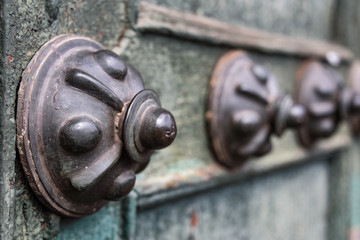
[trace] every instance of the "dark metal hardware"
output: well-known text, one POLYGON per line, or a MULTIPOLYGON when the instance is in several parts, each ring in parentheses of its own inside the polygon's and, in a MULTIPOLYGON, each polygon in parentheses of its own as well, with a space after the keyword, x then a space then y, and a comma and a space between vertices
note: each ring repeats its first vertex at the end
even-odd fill
POLYGON ((271 150, 270 134, 274 133, 280 136, 286 128, 296 128, 302 124, 305 118, 306 112, 302 106, 294 104, 292 98, 288 95, 281 93, 275 76, 269 71, 263 67, 254 63, 243 51, 233 51, 223 56, 218 62, 213 73, 210 85, 207 116, 208 128, 209 133, 214 152, 219 162, 227 167, 237 167, 242 165, 246 159, 252 156, 260 156, 265 154, 271 150))
POLYGON ((309 148, 313 146, 319 139, 330 137, 335 132, 340 121, 346 118, 351 122, 355 132, 359 123, 360 101, 360 86, 358 82, 359 77, 356 77, 358 70, 354 67, 353 74, 351 83, 351 87, 346 87, 343 77, 332 67, 314 60, 309 60, 302 65, 299 69, 296 78, 296 98, 297 102, 305 107, 309 113, 303 125, 298 130, 298 138, 300 142, 304 147, 309 148))
POLYGON ((135 183, 135 175, 146 167, 154 150, 167 147, 172 143, 176 135, 176 125, 172 114, 161 107, 159 99, 153 91, 144 89, 142 78, 136 69, 126 63, 114 53, 103 48, 99 43, 84 37, 73 35, 61 35, 51 40, 38 51, 25 70, 19 91, 17 121, 17 136, 19 153, 26 176, 36 194, 44 204, 61 215, 72 217, 81 217, 97 211, 109 200, 116 200, 125 196, 132 190, 135 183))
POLYGON ((352 109, 354 112, 354 114, 351 114, 348 119, 350 124, 351 129, 353 134, 357 136, 360 134, 360 112, 359 114, 360 105, 360 62, 356 61, 353 65, 350 72, 350 76, 349 83, 350 87, 354 93, 356 93, 357 94, 353 97, 352 104, 352 109))

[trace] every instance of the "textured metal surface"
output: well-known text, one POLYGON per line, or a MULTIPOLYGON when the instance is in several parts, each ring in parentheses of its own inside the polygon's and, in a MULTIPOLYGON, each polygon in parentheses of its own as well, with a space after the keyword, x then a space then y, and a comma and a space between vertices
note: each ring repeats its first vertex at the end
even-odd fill
POLYGON ((241 166, 246 159, 253 156, 261 156, 267 153, 271 150, 272 146, 270 139, 270 134, 275 133, 280 136, 286 127, 296 127, 302 124, 306 113, 302 107, 294 104, 291 98, 287 95, 282 95, 275 77, 271 72, 261 66, 256 64, 242 51, 233 51, 224 55, 219 61, 216 66, 211 79, 208 100, 208 112, 206 113, 211 141, 216 156, 220 163, 228 167, 234 167, 241 166))
POLYGON ((85 216, 98 210, 109 200, 116 200, 125 196, 131 191, 135 183, 135 174, 146 168, 153 150, 163 148, 171 144, 176 135, 176 125, 171 113, 162 108, 156 94, 149 90, 143 90, 143 82, 139 73, 111 51, 104 50, 102 46, 88 38, 74 35, 60 35, 43 46, 34 57, 25 70, 19 92, 18 107, 18 147, 24 169, 31 186, 41 201, 50 208, 62 215, 73 217, 85 216), (129 148, 129 142, 140 141, 136 146, 129 148), (131 135, 124 133, 123 126, 128 130, 132 130, 131 135), (146 152, 140 160, 135 156, 146 152), (130 126, 134 121, 137 126, 130 126), (154 144, 146 145, 149 141, 154 144), (140 106, 134 109, 133 105, 140 106))

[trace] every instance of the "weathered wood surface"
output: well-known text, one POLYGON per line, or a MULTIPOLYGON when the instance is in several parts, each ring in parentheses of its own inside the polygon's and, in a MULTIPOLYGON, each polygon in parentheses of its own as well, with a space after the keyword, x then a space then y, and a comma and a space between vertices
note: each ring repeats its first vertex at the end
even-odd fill
MULTIPOLYGON (((43 207, 35 197, 23 176, 21 167, 16 155, 15 120, 16 96, 22 72, 36 51, 47 41, 60 33, 76 33, 86 35, 101 42, 108 47, 115 46, 122 34, 124 27, 125 8, 123 1, 111 0, 93 0, 89 1, 81 0, 66 1, 60 0, 53 0, 49 1, 43 0, 36 1, 32 0, 2 0, 0 4, 1 65, 0 72, 0 140, 1 144, 0 159, 0 239, 49 239, 55 236, 59 230, 59 224, 60 218, 43 207)), ((102 225, 94 225, 92 230, 102 234, 102 225)))
POLYGON ((199 41, 217 44, 223 44, 238 47, 245 47, 267 52, 297 55, 307 57, 311 57, 326 58, 326 54, 332 51, 337 53, 343 60, 348 61, 352 59, 352 53, 347 49, 342 46, 322 41, 318 41, 301 37, 293 37, 252 29, 246 26, 230 24, 206 17, 182 12, 145 2, 140 2, 138 11, 137 18, 133 20, 135 29, 144 32, 148 31, 169 34, 194 40, 199 41))
MULTIPOLYGON (((213 167, 223 175, 231 175, 216 165, 207 145, 204 116, 208 80, 217 59, 230 48, 222 46, 218 47, 201 43, 150 34, 142 34, 126 31, 128 23, 125 1, 113 0, 53 0, 49 1, 41 0, 2 0, 0 10, 1 48, 0 88, 1 160, 0 175, 1 182, 0 195, 0 239, 48 239, 56 235, 60 225, 58 217, 50 213, 39 204, 22 176, 22 171, 16 158, 15 137, 15 108, 16 92, 22 71, 39 47, 54 36, 63 33, 76 33, 86 35, 99 41, 106 46, 114 49, 137 67, 144 77, 146 86, 157 90, 164 106, 176 114, 180 135, 172 147, 154 155, 148 169, 139 176, 137 186, 141 193, 146 186, 150 186, 148 193, 157 193, 150 197, 166 199, 167 192, 160 193, 156 190, 173 188, 178 183, 182 184, 203 183, 211 178, 206 172, 196 171, 213 167), (188 176, 180 175, 192 171, 197 175, 188 176), (157 182, 162 177, 168 182, 157 182)), ((279 0, 275 1, 261 0, 199 0, 185 1, 151 0, 151 2, 220 20, 235 25, 240 24, 271 32, 275 32, 291 36, 309 37, 328 41, 332 35, 334 0, 279 0)), ((281 165, 281 161, 286 164, 307 159, 310 165, 299 171, 293 168, 293 178, 284 171, 276 172, 268 186, 267 197, 258 200, 263 207, 279 204, 278 195, 284 195, 294 184, 297 186, 305 184, 309 173, 318 183, 308 190, 310 194, 319 188, 317 202, 323 204, 327 189, 327 167, 325 163, 311 164, 314 159, 308 158, 304 151, 299 149, 292 134, 288 132, 281 140, 276 140, 274 153, 254 164, 254 169, 273 169, 281 165), (292 179, 286 188, 281 188, 282 175, 292 179), (271 187, 279 187, 277 195, 271 195, 271 187)), ((104 224, 110 223, 115 235, 118 236, 121 221, 116 214, 119 204, 114 205, 87 219, 70 221, 62 219, 60 238, 74 239, 79 237, 78 232, 90 237, 96 235, 98 239, 104 239, 112 234, 103 233, 104 224), (105 222, 100 220, 104 213, 108 217, 105 222)), ((289 91, 293 90, 293 75, 301 59, 291 57, 252 53, 251 56, 273 70, 279 78, 283 89, 289 91)), ((163 224, 157 228, 172 230, 172 221, 165 221, 169 216, 164 212, 155 210, 152 214, 149 208, 138 220, 136 233, 140 236, 146 233, 144 229, 150 229, 149 235, 162 237, 166 233, 152 230, 146 220, 155 218, 163 224)), ((260 192, 254 195, 243 189, 260 189, 264 181, 260 178, 254 182, 248 182, 238 188, 224 191, 244 193, 244 197, 261 196, 260 192)), ((324 144, 323 148, 339 146, 348 142, 347 134, 343 132, 324 144)), ((314 229, 314 236, 323 236, 323 226, 325 219, 320 217, 325 206, 321 205, 314 213, 320 222, 314 229)), ((201 199, 205 201, 218 193, 207 196, 204 191, 200 200, 190 198, 201 208, 201 199)), ((280 210, 270 217, 276 229, 276 220, 287 219, 282 215, 277 215, 280 210)), ((263 233, 272 231, 266 227, 267 218, 260 218, 265 223, 257 226, 263 228, 263 233)), ((192 202, 179 203, 170 213, 178 211, 183 206, 192 202)), ((250 221, 254 221, 260 217, 253 212, 248 212, 250 221)), ((214 220, 203 215, 199 219, 210 223, 214 220)), ((290 195, 286 202, 295 201, 298 195, 290 195)), ((343 157, 334 156, 334 161, 340 161, 343 157)), ((240 227, 229 222, 229 226, 239 229, 240 227)), ((291 217, 291 211, 285 211, 286 217, 291 217)), ((218 184, 221 179, 215 178, 214 184, 218 184)), ((242 205, 233 202, 239 210, 242 205)), ((133 225, 128 228, 134 231, 133 225)), ((349 213, 341 210, 345 214, 349 213)))
MULTIPOLYGON (((334 0, 321 0, 313 1, 305 0, 301 1, 297 0, 276 0, 272 1, 264 0, 192 0, 188 1, 174 0, 137 0, 160 5, 172 9, 189 13, 208 17, 231 24, 242 25, 253 28, 270 32, 283 34, 291 36, 305 37, 326 40, 330 40, 333 35, 333 23, 337 16, 336 14, 339 10, 336 5, 338 1, 334 0)), ((349 0, 346 2, 355 2, 358 0, 349 0)))
POLYGON ((236 182, 216 188, 194 195, 187 196, 138 212, 136 239, 158 240, 187 239, 206 239, 210 240, 227 239, 239 239, 256 240, 260 239, 293 240, 303 240, 308 239, 327 240, 327 223, 329 176, 326 158, 322 161, 318 160, 307 164, 294 166, 242 182, 236 182))
POLYGON ((121 205, 112 203, 106 206, 97 213, 96 214, 79 219, 76 220, 72 219, 66 219, 61 222, 61 226, 60 233, 58 234, 56 239, 61 240, 78 239, 76 240, 87 239, 99 239, 120 240, 122 236, 122 229, 119 227, 122 226, 122 218, 121 205))
POLYGON ((1 60, 3 64, 1 72, 2 91, 1 110, 1 122, 2 142, 0 178, 3 181, 1 185, 0 222, 1 226, 0 235, 0 239, 13 239, 40 238, 53 235, 57 231, 59 219, 52 214, 46 211, 42 205, 38 203, 22 175, 22 170, 16 158, 15 131, 15 115, 16 95, 18 84, 20 80, 21 73, 28 61, 39 46, 47 40, 46 36, 42 36, 36 32, 49 26, 46 20, 46 11, 39 12, 46 7, 39 2, 32 2, 27 6, 18 1, 2 1, 2 14, 3 20, 2 31, 3 29, 2 53, 1 60))
MULTIPOLYGON (((344 219, 349 220, 350 224, 348 225, 351 230, 347 229, 347 232, 350 232, 350 240, 356 240, 360 235, 360 160, 359 162, 360 156, 360 150, 359 152, 360 144, 359 139, 356 140, 358 141, 354 144, 354 148, 349 152, 348 157, 352 159, 350 167, 351 171, 350 177, 350 181, 343 181, 349 183, 349 189, 351 194, 348 195, 349 202, 343 201, 339 201, 342 208, 347 211, 343 211, 343 215, 349 215, 344 219), (346 207, 345 203, 349 203, 348 207, 346 207)), ((336 233, 341 237, 338 233, 339 232, 342 233, 339 231, 336 233)), ((337 226, 341 226, 339 223, 337 226)), ((335 228, 334 232, 337 230, 335 228)))
POLYGON ((359 153, 357 144, 353 143, 346 151, 342 151, 330 158, 329 165, 329 195, 328 202, 329 200, 328 222, 328 240, 348 239, 350 231, 352 210, 351 183, 355 168, 357 160, 355 157, 357 151, 359 153))
POLYGON ((354 54, 359 58, 360 56, 360 43, 359 45, 360 37, 360 30, 359 26, 360 20, 360 1, 356 0, 342 0, 337 2, 337 12, 335 20, 333 38, 338 42, 352 50, 354 54))

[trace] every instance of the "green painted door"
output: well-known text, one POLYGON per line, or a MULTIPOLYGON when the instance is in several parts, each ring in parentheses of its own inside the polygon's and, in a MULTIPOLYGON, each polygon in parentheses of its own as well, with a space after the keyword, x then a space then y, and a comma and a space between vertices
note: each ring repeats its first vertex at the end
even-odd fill
MULTIPOLYGON (((306 151, 299 146, 293 133, 289 130, 280 139, 274 138, 274 150, 264 157, 250 160, 242 170, 228 171, 217 164, 209 146, 205 123, 205 110, 209 80, 213 69, 218 59, 230 49, 245 49, 251 57, 273 71, 278 77, 282 90, 292 93, 294 89, 294 78, 297 67, 308 57, 281 52, 271 51, 224 41, 220 42, 208 35, 195 34, 168 27, 166 18, 155 19, 164 25, 150 27, 137 19, 145 19, 146 7, 153 6, 198 16, 203 16, 236 26, 243 26, 286 36, 336 43, 347 47, 357 58, 360 54, 359 0, 302 0, 187 0, 146 0, 145 4, 132 0, 0 0, 0 60, 0 148, 0 239, 98 239, 250 239, 316 239, 320 240, 359 239, 360 233, 360 154, 358 141, 352 139, 345 122, 334 136, 323 141, 311 151, 306 151), (138 175, 135 190, 124 201, 111 203, 97 213, 83 219, 65 219, 50 212, 37 200, 25 178, 16 151, 16 98, 22 72, 36 52, 43 44, 55 36, 64 33, 74 33, 91 37, 117 53, 139 70, 144 79, 146 87, 157 91, 164 106, 174 114, 179 129, 177 138, 172 146, 153 155, 151 162, 145 171, 138 175)), ((347 76, 351 61, 342 65, 340 71, 347 76)), ((185 29, 192 29, 192 25, 185 25, 185 29)))

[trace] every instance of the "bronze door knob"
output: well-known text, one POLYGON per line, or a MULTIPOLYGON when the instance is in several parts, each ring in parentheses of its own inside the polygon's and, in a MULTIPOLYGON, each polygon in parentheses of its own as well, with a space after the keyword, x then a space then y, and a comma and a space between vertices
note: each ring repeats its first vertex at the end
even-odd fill
POLYGON ((360 63, 359 61, 355 61, 351 68, 351 69, 349 77, 349 83, 350 87, 354 94, 353 95, 349 111, 352 113, 348 116, 349 125, 350 124, 353 135, 358 136, 360 133, 360 63))
MULTIPOLYGON (((309 60, 302 64, 297 72, 296 81, 296 100, 306 108, 309 113, 303 125, 298 130, 297 134, 301 145, 307 148, 311 148, 318 140, 332 136, 336 130, 341 120, 349 120, 355 133, 357 128, 356 126, 359 118, 360 102, 360 90, 358 80, 355 76, 350 82, 351 86, 346 86, 343 78, 340 73, 335 70, 332 66, 315 60, 309 60)), ((354 69, 354 75, 356 75, 356 69, 354 69)))
POLYGON ((209 135, 216 158, 220 163, 229 168, 241 166, 247 159, 253 156, 261 156, 267 153, 271 150, 272 146, 270 139, 271 134, 281 135, 286 128, 296 128, 303 124, 306 114, 305 109, 300 105, 295 104, 290 96, 286 94, 282 94, 279 88, 276 77, 268 70, 252 61, 244 51, 231 51, 223 56, 218 62, 213 73, 210 85, 210 90, 208 100, 208 105, 207 118, 209 135))
POLYGON ((61 215, 72 217, 81 217, 97 211, 109 200, 116 200, 125 196, 133 189, 135 182, 135 175, 146 167, 154 150, 165 148, 173 142, 177 132, 175 120, 170 112, 162 108, 158 96, 152 90, 144 90, 143 82, 139 72, 114 53, 103 48, 99 43, 84 37, 73 35, 61 35, 49 41, 35 55, 25 70, 19 91, 17 121, 17 133, 18 147, 22 164, 31 186, 41 201, 47 206, 61 215))

